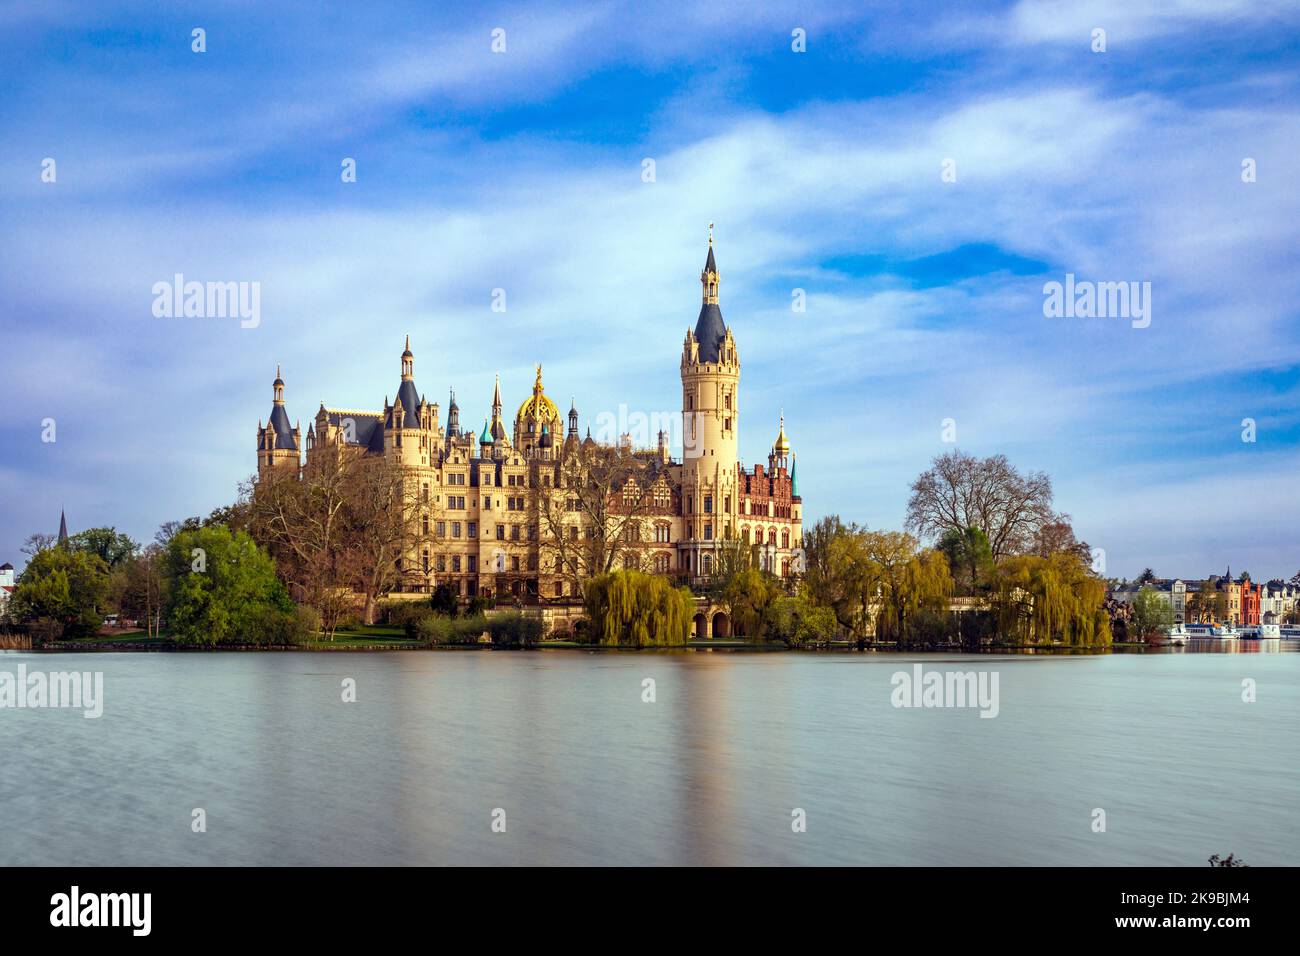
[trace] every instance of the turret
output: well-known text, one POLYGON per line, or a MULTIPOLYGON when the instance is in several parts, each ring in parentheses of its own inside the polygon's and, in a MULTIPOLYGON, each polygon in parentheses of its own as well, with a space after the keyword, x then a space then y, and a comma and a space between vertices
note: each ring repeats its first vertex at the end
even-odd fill
POLYGON ((257 466, 259 477, 273 469, 296 473, 300 463, 300 428, 291 426, 285 408, 284 393, 285 385, 279 365, 273 383, 273 407, 265 428, 259 424, 257 437, 258 441, 257 466))

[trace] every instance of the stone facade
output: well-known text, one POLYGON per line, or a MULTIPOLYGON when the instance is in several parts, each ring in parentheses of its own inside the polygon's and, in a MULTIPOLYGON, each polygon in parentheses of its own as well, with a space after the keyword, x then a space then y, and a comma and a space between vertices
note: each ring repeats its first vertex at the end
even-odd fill
MULTIPOLYGON (((505 419, 499 379, 481 431, 463 428, 454 391, 445 412, 415 389, 413 356, 408 335, 397 394, 377 412, 320 406, 303 441, 284 410, 284 383, 277 368, 271 419, 257 430, 258 475, 307 473, 348 456, 400 464, 415 508, 401 562, 404 592, 426 592, 447 583, 462 597, 502 597, 527 604, 568 603, 580 598, 579 583, 556 566, 562 549, 556 533, 584 534, 582 515, 575 513, 569 528, 545 519, 544 508, 572 506, 570 487, 591 460, 615 450, 579 436, 577 405, 571 405, 566 421, 546 393, 540 364, 531 390, 510 422, 505 419)), ((702 277, 703 301, 696 328, 687 331, 679 365, 682 393, 682 461, 673 460, 663 431, 655 448, 633 449, 626 435, 617 450, 642 465, 638 477, 613 492, 607 522, 622 522, 620 563, 701 585, 711 576, 717 549, 729 538, 748 542, 760 566, 783 578, 798 573, 802 534, 802 504, 797 487, 795 460, 781 420, 767 463, 746 470, 738 458, 741 364, 733 331, 723 322, 718 303, 719 278, 711 238, 702 277)))

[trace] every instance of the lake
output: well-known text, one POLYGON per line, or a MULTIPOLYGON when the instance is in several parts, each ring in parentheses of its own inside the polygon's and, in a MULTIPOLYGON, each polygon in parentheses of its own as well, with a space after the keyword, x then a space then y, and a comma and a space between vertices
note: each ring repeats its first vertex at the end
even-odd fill
POLYGON ((103 717, 88 720, 77 710, 0 709, 0 865, 213 865, 667 864, 1202 865, 1212 853, 1234 853, 1251 865, 1300 864, 1300 653, 1241 652, 1056 655, 536 651, 129 653, 62 654, 0 653, 0 671, 101 671, 104 684, 103 717), (997 673, 998 716, 984 719, 977 708, 893 707, 893 674, 924 670, 997 673), (355 680, 356 702, 342 701, 344 679, 355 680), (191 831, 196 807, 206 814, 206 832, 191 831), (1254 681, 1256 701, 1243 703, 1243 680, 1254 681), (1093 832, 1095 809, 1105 810, 1105 832, 1093 832), (805 813, 806 833, 792 830, 795 810, 805 813), (493 832, 494 811, 504 811, 505 832, 493 832), (653 679, 654 702, 643 702, 645 679, 653 679))

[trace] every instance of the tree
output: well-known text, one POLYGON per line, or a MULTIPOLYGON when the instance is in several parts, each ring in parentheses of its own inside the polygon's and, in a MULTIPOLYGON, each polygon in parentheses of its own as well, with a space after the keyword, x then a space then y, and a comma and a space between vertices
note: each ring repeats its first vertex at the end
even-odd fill
POLYGON ((355 607, 354 594, 362 596, 365 622, 373 622, 377 601, 402 583, 402 556, 414 533, 418 485, 398 462, 343 455, 323 460, 302 474, 268 475, 244 487, 249 526, 254 538, 268 548, 290 588, 319 613, 324 632, 331 640, 341 620, 355 607))
POLYGON ((1136 579, 1136 583, 1142 585, 1154 583, 1157 579, 1153 570, 1149 567, 1146 567, 1136 579))
POLYGON ((277 642, 278 635, 289 627, 295 608, 282 582, 276 577, 274 562, 245 532, 232 532, 221 524, 203 528, 173 534, 165 556, 167 616, 172 637, 181 643, 212 644, 232 642, 264 643, 277 642))
POLYGON ((20 550, 25 554, 32 557, 57 545, 57 536, 43 533, 32 533, 25 541, 20 550))
POLYGON ((48 622, 46 629, 65 637, 78 637, 94 634, 102 622, 102 608, 108 597, 109 574, 107 566, 98 555, 54 546, 35 553, 17 580, 10 602, 10 613, 14 620, 28 624, 48 622))
POLYGON ((645 570, 646 544, 653 542, 653 517, 673 514, 673 494, 657 464, 657 459, 620 448, 592 445, 565 457, 555 472, 555 484, 549 485, 534 474, 530 486, 530 510, 538 526, 544 550, 555 573, 562 575, 574 589, 582 589, 589 579, 621 569, 645 570))
POLYGON ((853 523, 845 525, 836 514, 821 519, 804 534, 805 568, 803 586, 810 600, 831 610, 839 627, 850 633, 864 634, 869 626, 869 607, 878 570, 866 555, 863 545, 866 530, 853 523))
POLYGON ((965 595, 973 595, 989 586, 995 567, 991 546, 985 533, 977 527, 968 527, 964 532, 954 528, 945 531, 937 546, 949 563, 956 591, 965 595))
POLYGON ((1158 634, 1161 629, 1173 624, 1173 611, 1171 606, 1163 600, 1154 588, 1143 586, 1133 598, 1133 609, 1129 624, 1130 633, 1139 640, 1146 640, 1158 634))
POLYGON ((866 557, 879 569, 875 579, 875 635, 877 639, 892 640, 904 647, 919 637, 937 637, 934 633, 923 634, 920 624, 928 620, 931 631, 947 612, 953 589, 953 582, 946 559, 939 551, 932 549, 921 551, 917 539, 905 532, 870 532, 865 535, 866 557))
POLYGON ((119 613, 128 618, 144 621, 149 637, 161 633, 163 594, 163 577, 165 549, 156 543, 151 543, 139 553, 126 560, 112 576, 115 598, 119 613))
POLYGON ((1227 615, 1228 601, 1226 593, 1214 586, 1213 582, 1207 580, 1199 583, 1198 589, 1190 593, 1187 602, 1187 612, 1197 623, 1214 623, 1225 619, 1227 615))
POLYGON ((694 609, 694 600, 688 588, 672 586, 665 577, 632 570, 618 570, 591 578, 584 589, 584 603, 587 616, 591 623, 590 633, 597 643, 616 646, 679 646, 685 644, 688 638, 694 609))
POLYGON ((727 610, 733 633, 752 641, 763 641, 769 625, 772 605, 785 594, 779 581, 769 573, 751 566, 731 576, 719 596, 719 600, 727 610))
POLYGON ((1025 555, 1008 558, 999 565, 991 597, 1000 635, 1029 644, 1058 642, 1073 646, 1107 646, 1112 642, 1109 621, 1104 608, 1106 585, 1076 553, 1058 552, 1047 557, 1025 555))
POLYGON ((906 527, 924 537, 937 539, 950 529, 962 532, 971 527, 979 528, 988 537, 994 559, 1029 552, 1042 526, 1062 519, 1052 511, 1052 489, 1050 479, 1042 471, 1021 475, 1002 454, 981 459, 954 449, 934 459, 930 468, 915 480, 908 506, 906 527))
POLYGON ((784 641, 790 645, 803 645, 823 643, 832 639, 836 633, 837 622, 833 611, 828 607, 815 604, 803 595, 778 597, 773 603, 769 613, 769 632, 774 638, 784 641))
POLYGON ((68 538, 67 545, 70 549, 98 555, 111 571, 135 554, 139 546, 128 536, 118 532, 112 527, 101 527, 84 530, 68 538))

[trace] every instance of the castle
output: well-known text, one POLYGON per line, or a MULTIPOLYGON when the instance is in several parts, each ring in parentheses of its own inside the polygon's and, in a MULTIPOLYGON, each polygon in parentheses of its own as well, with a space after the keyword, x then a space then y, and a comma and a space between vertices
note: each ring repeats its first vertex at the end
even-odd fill
POLYGON ((738 459, 740 359, 734 334, 724 321, 719 306, 719 278, 711 236, 701 279, 703 301, 694 329, 687 329, 680 361, 683 460, 672 460, 664 430, 655 449, 634 449, 625 434, 614 448, 580 436, 576 403, 564 418, 544 389, 540 364, 531 393, 519 406, 509 429, 504 418, 499 377, 481 433, 463 428, 455 393, 451 392, 444 425, 439 404, 428 402, 416 388, 409 335, 401 359, 401 377, 394 400, 378 412, 319 407, 304 439, 285 411, 284 384, 277 368, 270 419, 257 432, 258 476, 308 476, 314 468, 346 457, 400 465, 415 502, 400 563, 401 592, 427 592, 445 583, 461 596, 511 597, 523 603, 570 603, 581 597, 581 583, 564 545, 591 538, 591 522, 620 523, 618 565, 669 575, 701 588, 713 573, 721 545, 730 539, 746 542, 759 567, 785 579, 795 573, 802 539, 802 505, 797 486, 795 461, 782 417, 766 463, 746 469, 738 459), (601 455, 621 456, 638 467, 608 491, 609 510, 585 506, 578 498, 579 479, 601 455))

